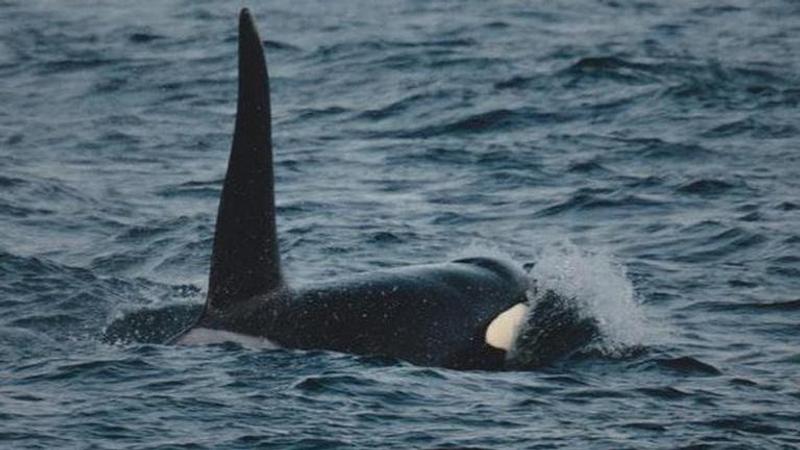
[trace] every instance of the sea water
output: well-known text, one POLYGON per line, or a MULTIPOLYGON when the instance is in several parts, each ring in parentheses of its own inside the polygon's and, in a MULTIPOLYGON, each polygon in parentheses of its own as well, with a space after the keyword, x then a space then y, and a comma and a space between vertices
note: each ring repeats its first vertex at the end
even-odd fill
POLYGON ((566 294, 600 325, 601 336, 579 352, 537 371, 481 372, 419 367, 383 358, 278 349, 232 341, 188 347, 161 344, 193 319, 203 304, 216 211, 235 115, 238 2, 173 0, 157 2, 0 0, 0 448, 664 448, 795 448, 800 442, 800 4, 794 1, 576 1, 572 2, 450 1, 274 1, 249 3, 261 29, 271 73, 279 235, 285 270, 293 282, 312 281, 382 268, 439 261, 465 254, 502 254, 529 268, 533 285, 566 294))

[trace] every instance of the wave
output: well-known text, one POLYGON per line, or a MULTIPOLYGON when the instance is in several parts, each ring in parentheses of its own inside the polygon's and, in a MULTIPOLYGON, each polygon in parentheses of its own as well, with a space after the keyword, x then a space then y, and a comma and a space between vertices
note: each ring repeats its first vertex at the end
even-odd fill
MULTIPOLYGON (((780 313, 778 314, 800 312, 800 298, 795 300, 777 301, 741 302, 734 303, 729 301, 719 302, 699 302, 691 305, 688 309, 692 310, 699 309, 716 312, 755 313, 780 313)), ((757 284, 750 287, 757 287, 757 284)))
POLYGON ((692 161, 708 159, 716 153, 712 150, 699 144, 690 142, 672 142, 657 138, 630 138, 617 140, 628 147, 624 151, 627 153, 632 153, 639 157, 656 160, 692 161))
POLYGON ((677 192, 687 194, 692 194, 708 196, 714 196, 722 194, 734 188, 735 185, 726 181, 717 179, 704 178, 685 183, 677 188, 677 192))
POLYGON ((693 246, 691 251, 685 254, 677 256, 674 260, 689 262, 699 262, 716 261, 733 254, 739 253, 744 250, 762 245, 768 241, 767 237, 761 233, 738 227, 730 227, 717 234, 709 237, 704 238, 701 244, 693 246))
POLYGON ((128 35, 128 40, 135 44, 144 44, 159 40, 165 39, 165 36, 153 33, 147 32, 134 32, 128 35))
POLYGON ((650 64, 635 62, 616 56, 599 56, 595 57, 584 57, 562 71, 559 75, 569 77, 575 82, 585 79, 603 79, 631 84, 647 84, 657 82, 664 69, 663 65, 650 64))
POLYGON ((712 365, 695 358, 687 356, 672 358, 657 358, 653 360, 654 363, 663 368, 673 370, 683 375, 690 376, 695 376, 699 375, 704 376, 717 376, 723 374, 720 370, 712 365))
POLYGON ((586 189, 580 189, 566 200, 538 211, 536 217, 550 217, 573 211, 607 210, 628 211, 641 211, 643 207, 647 209, 654 208, 659 208, 667 205, 664 201, 649 197, 639 195, 627 194, 621 194, 604 190, 599 192, 586 189))
POLYGON ((724 123, 716 126, 703 133, 703 137, 714 138, 725 138, 748 135, 758 139, 786 139, 794 137, 800 134, 800 129, 793 125, 785 123, 768 123, 753 117, 747 117, 747 118, 724 123))
POLYGON ((500 108, 487 111, 474 113, 457 119, 439 124, 406 131, 388 133, 386 137, 409 138, 417 139, 444 136, 448 137, 516 130, 535 124, 551 123, 560 122, 567 119, 559 113, 543 113, 531 108, 522 108, 512 109, 500 108))
POLYGON ((204 181, 190 181, 162 188, 158 191, 158 195, 168 198, 178 197, 197 198, 209 198, 218 199, 220 195, 223 179, 204 181))

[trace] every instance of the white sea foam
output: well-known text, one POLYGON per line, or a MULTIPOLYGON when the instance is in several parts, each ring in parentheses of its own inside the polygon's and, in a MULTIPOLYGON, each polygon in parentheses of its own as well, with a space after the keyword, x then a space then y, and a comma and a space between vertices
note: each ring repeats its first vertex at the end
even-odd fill
POLYGON ((597 320, 602 337, 597 347, 606 354, 619 355, 629 348, 642 345, 646 339, 648 332, 648 324, 637 300, 633 285, 627 276, 625 267, 617 262, 612 256, 603 252, 585 250, 567 241, 546 245, 529 273, 539 292, 551 290, 564 297, 576 300, 580 312, 597 320))

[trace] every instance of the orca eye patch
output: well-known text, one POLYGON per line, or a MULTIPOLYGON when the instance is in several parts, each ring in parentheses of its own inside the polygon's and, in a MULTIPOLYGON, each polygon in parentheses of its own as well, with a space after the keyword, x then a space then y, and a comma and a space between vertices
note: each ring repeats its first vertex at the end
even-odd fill
POLYGON ((530 308, 524 303, 519 303, 498 315, 489 325, 486 330, 485 337, 486 343, 493 347, 507 351, 510 351, 517 336, 520 328, 524 322, 530 308))

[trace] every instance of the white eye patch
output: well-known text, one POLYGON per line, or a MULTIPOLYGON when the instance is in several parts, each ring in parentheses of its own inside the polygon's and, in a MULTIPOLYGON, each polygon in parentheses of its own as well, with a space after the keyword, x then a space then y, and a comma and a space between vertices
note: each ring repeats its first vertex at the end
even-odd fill
POLYGON ((489 325, 487 328, 485 336, 486 343, 493 347, 507 351, 511 350, 513 344, 529 310, 529 306, 523 303, 519 303, 498 315, 489 325))

